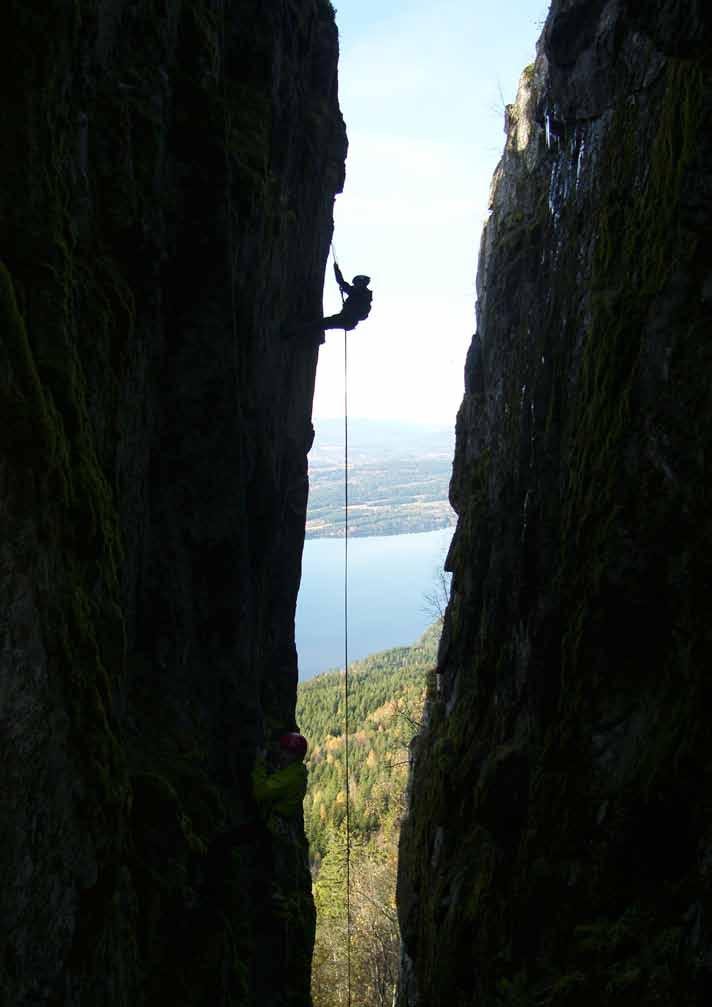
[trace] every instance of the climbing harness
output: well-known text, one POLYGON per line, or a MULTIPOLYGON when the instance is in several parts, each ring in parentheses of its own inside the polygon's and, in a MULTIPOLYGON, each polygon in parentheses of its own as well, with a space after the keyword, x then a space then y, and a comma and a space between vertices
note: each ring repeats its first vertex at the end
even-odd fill
MULTIPOLYGON (((349 739, 349 670, 348 647, 348 469, 348 334, 344 328, 344 681, 345 727, 344 743, 345 759, 345 789, 346 793, 345 808, 346 836, 346 898, 347 920, 346 946, 347 968, 347 1007, 351 1007, 351 955, 352 933, 350 869, 351 851, 350 802, 349 739)), ((332 241, 331 250, 334 263, 338 264, 332 241)), ((344 294, 340 287, 342 306, 344 302, 344 294)))

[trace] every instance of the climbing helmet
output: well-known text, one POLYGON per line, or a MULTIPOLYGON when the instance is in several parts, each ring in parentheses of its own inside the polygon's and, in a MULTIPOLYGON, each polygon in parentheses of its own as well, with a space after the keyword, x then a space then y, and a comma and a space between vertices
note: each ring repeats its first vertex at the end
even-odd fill
POLYGON ((297 756, 303 759, 307 751, 307 742, 305 738, 297 732, 290 732, 281 736, 279 740, 279 745, 281 749, 297 756))

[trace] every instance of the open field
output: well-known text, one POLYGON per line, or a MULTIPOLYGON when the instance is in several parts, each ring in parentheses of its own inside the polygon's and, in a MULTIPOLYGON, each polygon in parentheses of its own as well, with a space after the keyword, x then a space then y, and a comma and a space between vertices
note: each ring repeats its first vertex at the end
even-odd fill
MULTIPOLYGON (((453 436, 451 431, 433 431, 357 420, 349 434, 349 536, 391 535, 433 530, 455 524, 455 515, 448 502, 448 488, 452 468, 453 436)), ((343 426, 332 422, 324 432, 317 427, 317 438, 310 457, 310 490, 307 520, 307 537, 342 537, 344 532, 344 451, 343 426)))

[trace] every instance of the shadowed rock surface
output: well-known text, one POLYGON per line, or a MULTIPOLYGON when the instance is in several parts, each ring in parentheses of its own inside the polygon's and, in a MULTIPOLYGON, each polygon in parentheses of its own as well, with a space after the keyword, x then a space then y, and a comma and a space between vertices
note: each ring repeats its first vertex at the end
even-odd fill
POLYGON ((402 832, 399 892, 403 945, 400 1007, 651 1005, 702 1005, 712 1001, 712 857, 710 633, 711 513, 710 509, 712 266, 712 19, 705 4, 554 0, 533 65, 524 70, 516 103, 507 109, 507 142, 492 185, 492 214, 483 234, 478 280, 477 332, 468 355, 450 498, 460 518, 448 562, 454 580, 425 728, 414 744, 409 813, 402 832))
POLYGON ((345 136, 336 96, 337 35, 331 5, 323 0, 169 0, 5 0, 0 17, 0 584, 0 1003, 9 1005, 308 1005, 313 911, 301 814, 268 825, 252 794, 251 775, 257 749, 293 724, 297 677, 293 624, 304 531, 316 347, 281 338, 293 318, 319 317, 334 194, 342 188, 345 136))

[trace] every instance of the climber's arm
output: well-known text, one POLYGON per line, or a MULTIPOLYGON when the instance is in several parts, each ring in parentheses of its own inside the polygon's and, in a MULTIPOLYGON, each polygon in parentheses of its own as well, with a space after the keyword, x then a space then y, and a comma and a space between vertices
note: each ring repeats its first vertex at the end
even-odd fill
POLYGON ((348 294, 352 292, 352 286, 345 281, 342 273, 336 261, 334 264, 334 271, 337 282, 342 291, 348 294))

